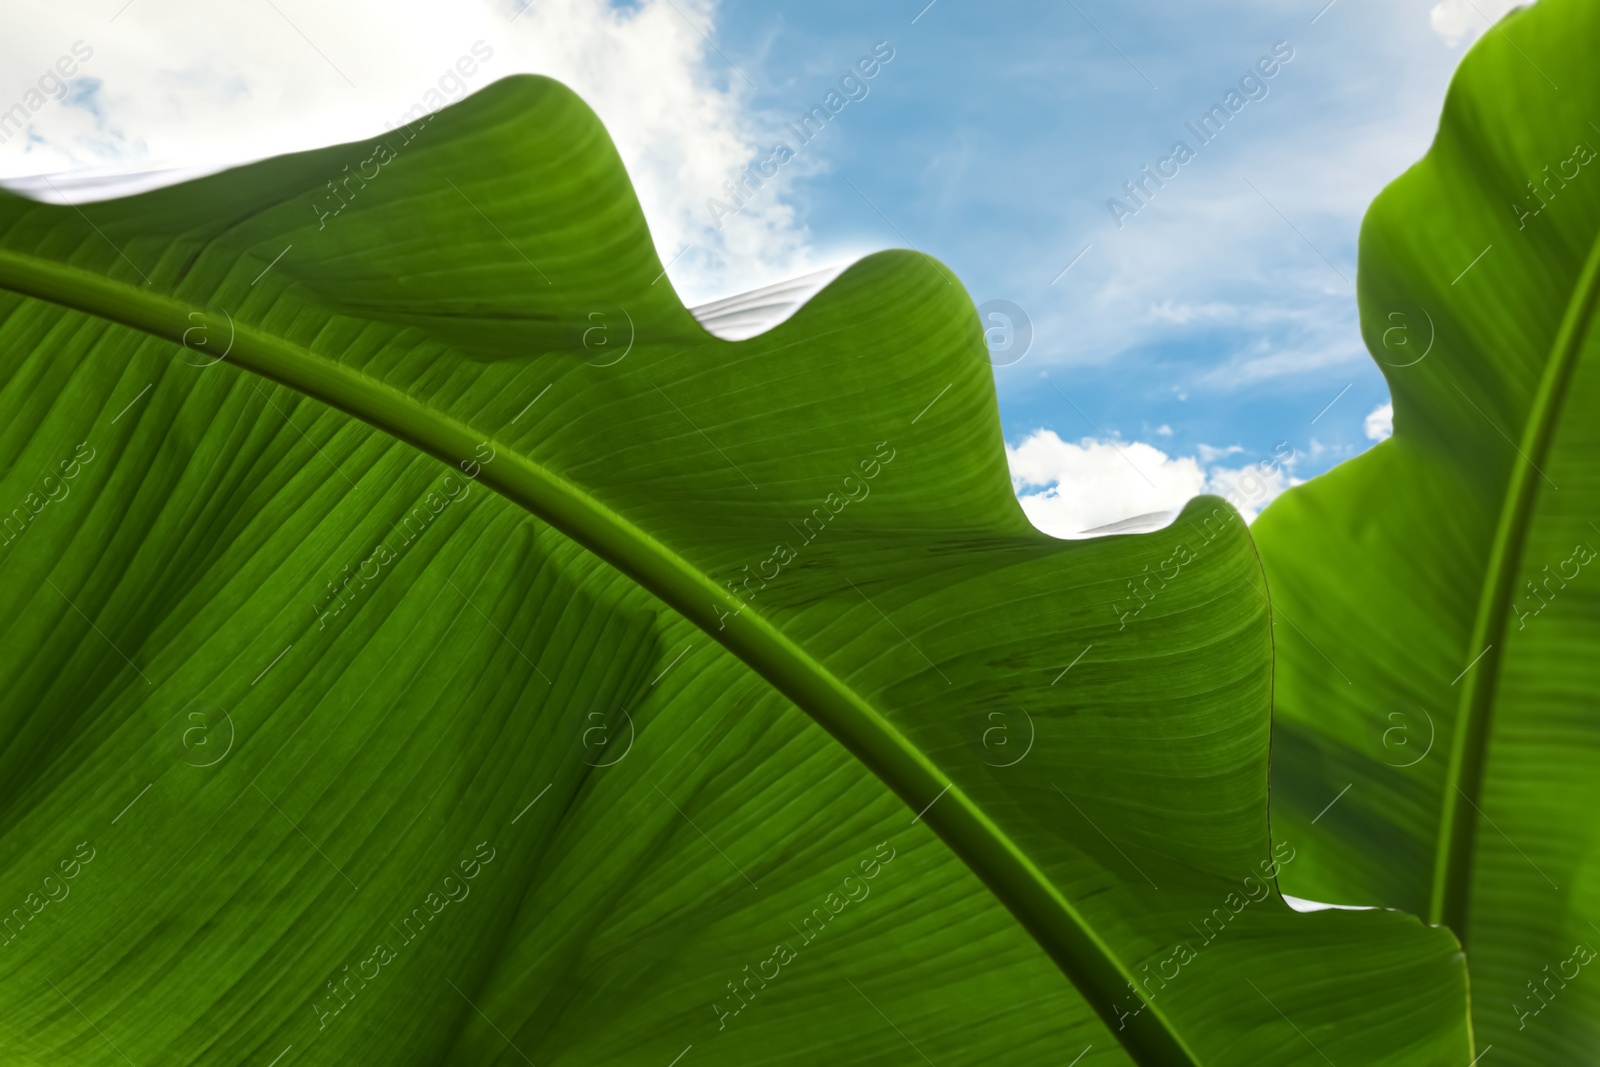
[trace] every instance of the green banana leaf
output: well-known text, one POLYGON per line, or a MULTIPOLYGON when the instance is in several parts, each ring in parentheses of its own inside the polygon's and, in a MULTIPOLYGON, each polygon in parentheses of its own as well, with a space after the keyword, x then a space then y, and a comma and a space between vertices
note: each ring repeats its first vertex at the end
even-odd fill
POLYGON ((18 919, 0 957, 0 1063, 813 1064, 818 1063, 1467 1064, 1464 963, 1453 935, 1395 911, 1293 913, 1271 880, 1298 861, 1297 840, 1267 833, 1270 622, 1260 566, 1242 521, 1217 499, 1198 500, 1167 531, 1064 543, 1031 529, 1011 492, 981 328, 969 298, 936 264, 908 251, 867 257, 772 332, 735 344, 707 335, 672 293, 616 154, 592 112, 552 81, 516 77, 381 140, 287 157, 136 198, 75 209, 0 199, 0 455, 22 524, 0 552, 3 615, 0 891, 18 919))
POLYGON ((1403 908, 1455 928, 1468 950, 1477 1043, 1502 1064, 1600 1063, 1600 982, 1581 973, 1600 942, 1600 823, 1600 712, 1595 708, 1600 634, 1600 483, 1600 383, 1594 331, 1600 215, 1600 75, 1588 53, 1600 39, 1600 8, 1571 0, 1542 0, 1487 31, 1457 71, 1431 151, 1373 203, 1362 227, 1358 286, 1364 336, 1393 393, 1395 436, 1273 503, 1255 525, 1278 620, 1275 721, 1273 831, 1306 844, 1305 859, 1284 873, 1286 892, 1322 900, 1403 908))

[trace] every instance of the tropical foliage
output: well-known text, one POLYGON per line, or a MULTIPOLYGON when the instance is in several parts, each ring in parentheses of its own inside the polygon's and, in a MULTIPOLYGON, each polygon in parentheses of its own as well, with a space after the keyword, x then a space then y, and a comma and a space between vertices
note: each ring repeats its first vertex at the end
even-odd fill
POLYGON ((1470 51, 1454 80, 1432 150, 1371 205, 1361 236, 1359 294, 1365 339, 1390 384, 1396 418, 1393 438, 1274 503, 1255 525, 1276 613, 1273 833, 1308 841, 1305 860, 1283 875, 1285 891, 1321 900, 1398 907, 1458 931, 1471 961, 1473 1022, 1480 1049, 1493 1046, 1496 1061, 1527 1064, 1592 1063, 1600 1056, 1600 985, 1583 971, 1600 942, 1600 842, 1593 813, 1600 804, 1600 721, 1594 706, 1600 626, 1600 584, 1590 566, 1600 545, 1600 475, 1595 437, 1600 388, 1594 320, 1600 264, 1599 73, 1586 58, 1586 44, 1600 39, 1600 10, 1568 0, 1544 0, 1507 18, 1470 51))
MULTIPOLYGON (((981 328, 968 296, 941 265, 912 252, 868 256, 774 330, 735 344, 707 334, 672 292, 616 154, 592 112, 555 82, 516 77, 381 140, 290 156, 133 198, 74 209, 0 197, 0 618, 0 895, 0 1064, 682 1063, 1468 1064, 1497 1025, 1479 990, 1586 964, 1569 944, 1583 915, 1583 661, 1595 615, 1573 541, 1589 462, 1582 367, 1598 206, 1575 176, 1537 217, 1507 219, 1490 194, 1567 135, 1594 78, 1570 42, 1597 37, 1586 8, 1549 0, 1476 49, 1451 94, 1439 146, 1376 204, 1363 239, 1361 302, 1380 359, 1391 302, 1423 310, 1439 335, 1428 357, 1394 373, 1397 438, 1273 506, 1252 535, 1225 502, 1203 497, 1160 532, 1062 543, 1032 529, 1012 495, 981 328), (1424 676, 1506 621, 1510 579, 1536 558, 1565 584, 1452 698, 1424 676), (1401 772, 1384 767, 1374 701, 1403 699, 1438 723, 1437 750, 1401 772), (1547 900, 1447 798, 1450 785, 1569 888, 1547 900), (1530 129, 1506 118, 1531 98, 1517 46, 1569 92, 1530 129), (1528 464, 1438 398, 1447 368, 1471 405, 1520 441, 1528 464), (1497 247, 1454 288, 1434 276, 1480 236, 1497 247), (1277 885, 1306 897, 1397 909, 1292 911, 1277 885), (1312 650, 1353 673, 1346 692, 1330 685, 1312 650), (1522 471, 1537 463, 1565 491, 1542 495, 1522 471)), ((1523 1062, 1583 1062, 1594 1048, 1578 977, 1528 1025, 1523 1062)))

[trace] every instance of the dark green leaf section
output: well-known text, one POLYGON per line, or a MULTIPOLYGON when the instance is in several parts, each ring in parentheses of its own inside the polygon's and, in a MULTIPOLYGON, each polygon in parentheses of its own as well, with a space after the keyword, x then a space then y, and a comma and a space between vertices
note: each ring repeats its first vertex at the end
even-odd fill
POLYGON ((1600 542, 1600 499, 1594 479, 1594 323, 1600 248, 1600 82, 1584 48, 1600 38, 1600 20, 1592 5, 1546 0, 1485 33, 1456 74, 1430 154, 1377 198, 1363 225, 1359 289, 1366 342, 1391 383, 1396 436, 1269 508, 1256 527, 1275 604, 1298 627, 1278 629, 1274 830, 1306 836, 1308 862, 1286 875, 1288 891, 1314 898, 1405 907, 1462 930, 1471 955, 1478 1044, 1519 1063, 1594 1063, 1597 993, 1576 977, 1599 932, 1600 898, 1584 873, 1597 855, 1588 817, 1598 799, 1593 790, 1596 593, 1588 564, 1600 542))
POLYGON ((861 261, 778 330, 737 345, 707 337, 668 289, 622 169, 592 113, 553 82, 514 78, 383 142, 292 156, 137 199, 71 210, 0 201, 0 277, 6 288, 2 489, 24 501, 43 470, 95 450, 0 555, 12 622, 6 645, 4 891, 22 901, 63 846, 105 840, 52 916, 81 906, 79 931, 12 942, 1 971, 7 1047, 49 1062, 271 1060, 488 1063, 699 1062, 992 1062, 1283 1063, 1465 1063, 1462 963, 1451 935, 1395 913, 1290 913, 1268 883, 1300 857, 1293 836, 1269 843, 1265 815, 1271 641, 1260 567, 1236 513, 1200 500, 1168 531, 1068 545, 1032 531, 1012 498, 979 326, 968 297, 919 255, 892 252, 861 261), (229 723, 235 744, 206 764, 229 723))

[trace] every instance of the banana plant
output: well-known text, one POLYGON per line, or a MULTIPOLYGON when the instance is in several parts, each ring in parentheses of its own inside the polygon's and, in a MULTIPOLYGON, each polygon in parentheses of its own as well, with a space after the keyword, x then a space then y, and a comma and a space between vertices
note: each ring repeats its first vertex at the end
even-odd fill
POLYGON ((1394 437, 1274 502, 1255 525, 1277 616, 1273 830, 1306 843, 1284 886, 1312 899, 1405 909, 1456 931, 1468 954, 1477 1042, 1503 1064, 1596 1064, 1600 983, 1586 973, 1600 943, 1600 850, 1593 813, 1600 800, 1596 641, 1600 641, 1600 487, 1596 474, 1600 371, 1593 325, 1600 286, 1600 79, 1583 48, 1600 39, 1600 11, 1572 0, 1547 0, 1509 15, 1473 47, 1454 78, 1431 151, 1375 200, 1362 226, 1358 287, 1364 336, 1393 393, 1394 437))
POLYGON ((1218 499, 1197 500, 1165 531, 1068 543, 1032 530, 1012 496, 981 328, 969 298, 940 265, 909 251, 868 256, 774 330, 735 344, 709 336, 672 292, 616 153, 592 112, 558 83, 519 76, 378 140, 293 155, 123 200, 63 208, 0 196, 0 488, 7 511, 0 564, 5 641, 0 661, 1 1064, 709 1063, 1464 1064, 1473 1056, 1457 940, 1398 911, 1291 911, 1275 881, 1304 860, 1299 834, 1268 834, 1271 615, 1259 562, 1240 517, 1218 499))

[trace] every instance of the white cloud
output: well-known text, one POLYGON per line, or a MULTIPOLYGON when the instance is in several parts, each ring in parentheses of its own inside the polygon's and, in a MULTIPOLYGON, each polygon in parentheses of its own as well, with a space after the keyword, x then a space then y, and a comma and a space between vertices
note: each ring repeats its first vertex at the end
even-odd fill
POLYGON ((1302 345, 1275 347, 1265 340, 1224 360, 1203 374, 1200 379, 1204 384, 1223 389, 1239 389, 1282 378, 1310 374, 1337 367, 1370 367, 1371 357, 1362 343, 1357 326, 1353 321, 1339 333, 1336 324, 1331 319, 1302 345))
POLYGON ((1432 29, 1441 36, 1450 48, 1459 45, 1467 36, 1480 32, 1518 5, 1516 0, 1442 0, 1430 10, 1430 24, 1432 29))
MULTIPOLYGON (((772 125, 748 106, 748 86, 708 44, 701 31, 714 38, 715 0, 644 0, 623 9, 601 0, 532 0, 519 15, 523 0, 464 0, 447 6, 426 0, 354 0, 336 5, 297 0, 218 7, 200 0, 136 0, 111 23, 101 4, 21 1, 8 6, 0 60, 0 112, 12 105, 79 39, 94 52, 79 70, 80 106, 49 102, 32 114, 29 132, 0 144, 0 176, 139 170, 236 162, 373 136, 432 91, 457 99, 513 72, 543 73, 569 84, 598 112, 629 170, 664 263, 690 244, 668 275, 690 305, 815 269, 808 236, 781 184, 769 186, 717 230, 705 204, 740 167, 770 153, 772 125), (494 52, 468 77, 450 70, 479 41, 494 52)), ((819 164, 798 160, 787 172, 819 164)))
POLYGON ((1291 463, 1273 464, 1269 458, 1238 468, 1210 468, 1205 491, 1227 498, 1241 513, 1247 522, 1253 522, 1263 508, 1287 489, 1303 481, 1289 474, 1291 463))
POLYGON ((1154 432, 1159 436, 1170 437, 1172 436, 1174 432, 1170 425, 1162 424, 1156 428, 1154 432))
MULTIPOLYGON (((1421 8, 1381 4, 1352 19, 1341 4, 1328 13, 1272 82, 1272 95, 1239 116, 1214 147, 1207 147, 1119 229, 1101 213, 1067 209, 1054 243, 1061 264, 1091 240, 1093 252, 1051 291, 1050 303, 1036 314, 1036 364, 1104 365, 1152 356, 1163 363, 1174 347, 1206 354, 1174 372, 1199 397, 1276 388, 1286 381, 1331 381, 1335 374, 1377 376, 1361 339, 1353 287, 1359 224, 1373 197, 1425 152, 1437 128, 1441 99, 1461 52, 1442 47, 1426 18, 1431 0, 1421 8), (1313 56, 1331 47, 1348 61, 1334 69, 1313 56)), ((1117 192, 1117 184, 1176 137, 1192 138, 1178 122, 1167 132, 1141 124, 1145 158, 1128 148, 1120 169, 1095 171, 1100 198, 1117 192)), ((1510 0, 1449 0, 1440 7, 1465 11, 1481 30, 1488 26, 1471 5, 1496 18, 1511 6, 1510 0)))
POLYGON ((1386 402, 1369 413, 1365 419, 1365 433, 1367 438, 1374 441, 1381 441, 1393 435, 1393 409, 1392 402, 1386 402))
POLYGON ((1320 463, 1325 456, 1329 457, 1328 466, 1353 456, 1358 452, 1358 446, 1354 443, 1325 443, 1313 436, 1309 441, 1308 447, 1309 457, 1312 461, 1320 463))
POLYGON ((1197 446, 1197 450, 1200 462, 1205 463, 1211 463, 1217 459, 1244 452, 1243 446, 1237 444, 1219 448, 1202 443, 1197 446))
POLYGON ((1234 305, 1216 301, 1203 303, 1176 302, 1169 299, 1151 306, 1148 317, 1151 321, 1168 323, 1176 325, 1188 325, 1197 321, 1218 322, 1233 322, 1240 318, 1241 309, 1234 305))
POLYGON ((1190 457, 1172 458, 1158 448, 1141 442, 1121 443, 1085 437, 1080 443, 1062 441, 1054 431, 1040 430, 1028 436, 1016 448, 1006 447, 1014 483, 1024 510, 1035 526, 1055 536, 1068 537, 1134 516, 1171 510, 1202 491, 1206 478, 1198 462, 1190 457))
MULTIPOLYGON (((1210 492, 1228 498, 1250 522, 1268 502, 1298 481, 1288 472, 1293 459, 1274 463, 1272 457, 1237 468, 1203 465, 1207 461, 1191 456, 1171 456, 1151 444, 1086 438, 1076 443, 1062 440, 1054 431, 1037 430, 1006 452, 1022 508, 1036 527, 1056 537, 1071 537, 1134 517, 1175 511, 1194 496, 1210 492)), ((1243 451, 1242 447, 1203 449, 1212 459, 1243 451)))

